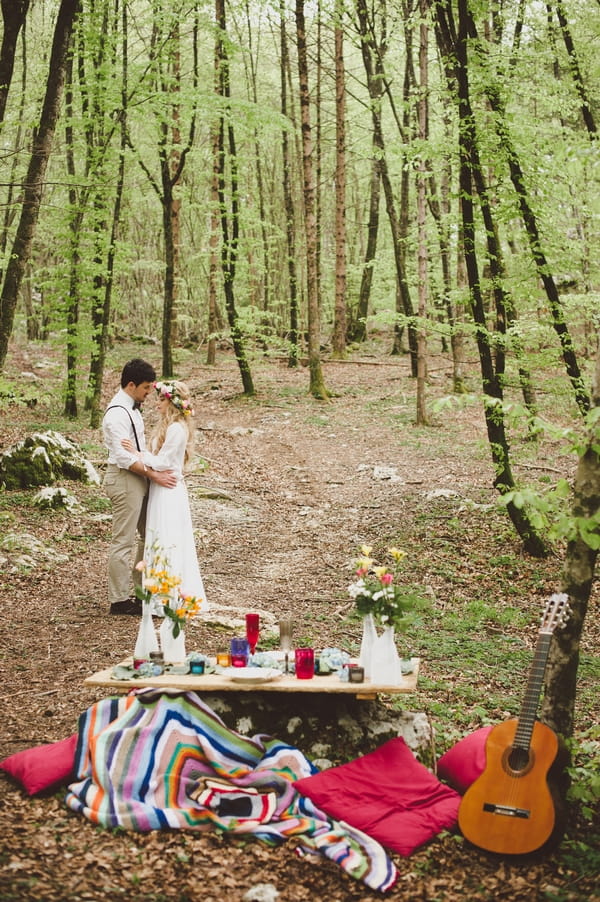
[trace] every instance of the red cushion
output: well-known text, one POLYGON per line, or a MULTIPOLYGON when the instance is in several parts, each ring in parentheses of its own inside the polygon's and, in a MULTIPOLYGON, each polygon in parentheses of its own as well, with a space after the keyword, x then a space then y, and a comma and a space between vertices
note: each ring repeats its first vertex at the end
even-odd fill
POLYGON ((493 727, 485 726, 468 735, 451 747, 438 761, 437 770, 438 776, 462 794, 478 778, 485 768, 486 760, 485 745, 488 736, 493 727))
POLYGON ((20 783, 27 794, 31 796, 67 784, 73 773, 78 734, 76 733, 66 739, 32 748, 13 754, 0 762, 0 768, 20 783))
POLYGON ((315 775, 295 781, 294 785, 298 792, 308 797, 326 814, 362 831, 393 851, 406 856, 444 829, 450 829, 456 825, 460 797, 453 789, 444 785, 415 758, 402 737, 395 737, 373 752, 340 766, 328 769, 315 775))

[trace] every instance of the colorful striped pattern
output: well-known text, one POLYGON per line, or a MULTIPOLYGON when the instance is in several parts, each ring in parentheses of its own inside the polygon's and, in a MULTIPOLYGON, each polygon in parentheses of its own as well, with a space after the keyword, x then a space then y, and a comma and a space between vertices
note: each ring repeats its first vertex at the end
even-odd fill
POLYGON ((95 824, 144 832, 162 828, 211 829, 252 835, 274 846, 294 836, 300 844, 300 852, 320 854, 338 863, 344 870, 373 890, 384 891, 392 887, 397 878, 396 868, 382 846, 363 833, 329 818, 307 798, 299 795, 291 783, 315 772, 315 768, 298 749, 263 734, 250 738, 233 731, 194 693, 148 689, 124 697, 104 699, 91 707, 80 717, 75 781, 69 786, 65 804, 95 824), (252 799, 252 816, 223 816, 214 794, 205 790, 216 782, 227 785, 242 799, 245 788, 252 799), (271 797, 258 805, 256 793, 271 797), (210 798, 213 802, 207 808, 197 800, 210 798))

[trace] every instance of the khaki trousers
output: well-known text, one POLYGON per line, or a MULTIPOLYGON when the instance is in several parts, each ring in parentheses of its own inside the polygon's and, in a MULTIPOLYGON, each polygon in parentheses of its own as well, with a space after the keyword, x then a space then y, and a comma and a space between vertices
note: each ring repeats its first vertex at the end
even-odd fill
POLYGON ((134 566, 143 559, 148 488, 148 482, 145 478, 109 463, 103 482, 103 488, 112 505, 112 538, 108 558, 108 598, 110 604, 126 600, 131 595, 131 582, 141 584, 141 575, 134 566), (132 553, 136 545, 135 558, 132 564, 132 553))

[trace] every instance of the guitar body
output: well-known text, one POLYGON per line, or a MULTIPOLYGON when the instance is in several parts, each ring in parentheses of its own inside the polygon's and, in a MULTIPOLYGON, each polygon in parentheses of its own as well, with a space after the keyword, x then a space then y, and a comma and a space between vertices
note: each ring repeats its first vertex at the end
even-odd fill
POLYGON ((513 746, 518 720, 512 719, 494 727, 487 738, 485 770, 466 792, 459 807, 458 822, 464 837, 478 847, 494 853, 517 855, 527 854, 540 849, 552 836, 556 821, 555 803, 548 782, 548 773, 556 759, 559 747, 557 736, 548 726, 536 721, 533 726, 529 748, 524 750, 513 746))

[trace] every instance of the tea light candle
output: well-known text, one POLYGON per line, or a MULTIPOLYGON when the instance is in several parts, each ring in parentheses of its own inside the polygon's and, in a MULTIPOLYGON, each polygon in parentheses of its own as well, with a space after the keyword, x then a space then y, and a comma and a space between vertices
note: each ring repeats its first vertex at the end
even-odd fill
POLYGON ((348 669, 348 674, 349 682, 354 683, 360 683, 364 682, 364 668, 359 666, 353 666, 348 669))
POLYGON ((205 671, 205 662, 202 660, 190 660, 190 673, 198 675, 203 675, 205 671))

